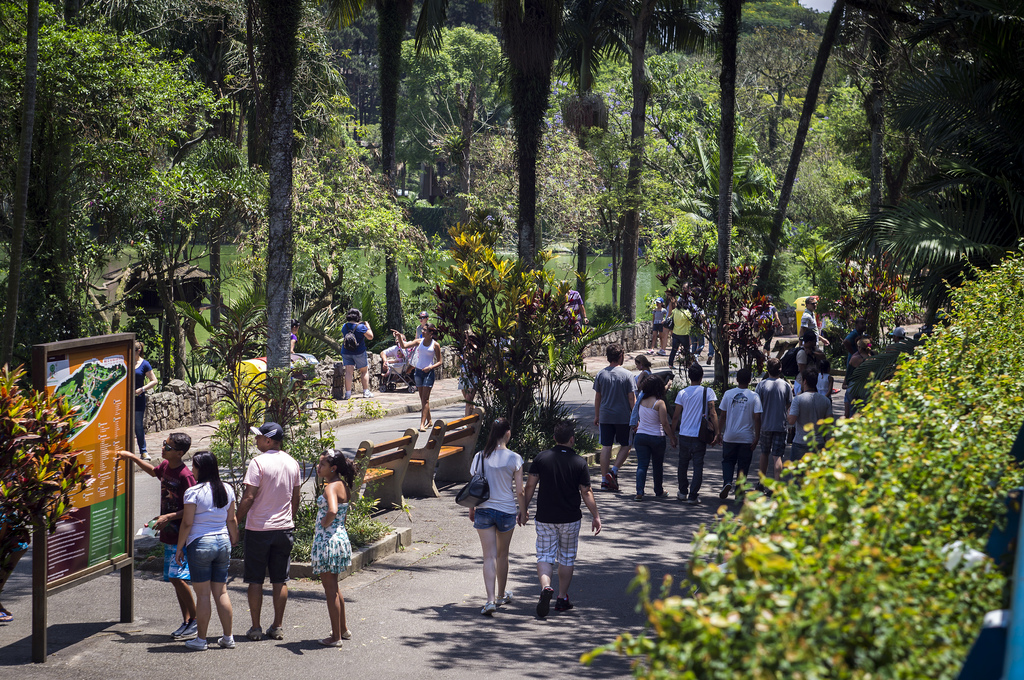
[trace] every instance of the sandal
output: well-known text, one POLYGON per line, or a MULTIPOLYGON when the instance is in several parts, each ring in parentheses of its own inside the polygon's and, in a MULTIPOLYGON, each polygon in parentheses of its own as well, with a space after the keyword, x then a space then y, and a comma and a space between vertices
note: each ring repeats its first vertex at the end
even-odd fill
POLYGON ((12 613, 5 609, 0 609, 0 623, 9 623, 13 622, 14 618, 12 613))

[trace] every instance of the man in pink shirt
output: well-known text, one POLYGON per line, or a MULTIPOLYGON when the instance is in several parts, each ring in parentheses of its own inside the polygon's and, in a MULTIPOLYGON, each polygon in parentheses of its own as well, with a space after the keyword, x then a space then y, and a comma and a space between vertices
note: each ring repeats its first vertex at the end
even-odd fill
POLYGON ((260 620, 263 600, 263 584, 268 571, 273 593, 274 623, 266 632, 266 637, 279 640, 283 638, 283 616, 288 594, 287 586, 293 542, 294 518, 300 503, 301 472, 298 464, 290 455, 280 450, 284 434, 283 429, 278 423, 268 422, 259 428, 250 428, 256 436, 256 446, 261 453, 249 463, 244 479, 245 489, 236 514, 238 524, 245 524, 245 537, 244 580, 248 585, 247 595, 253 624, 247 633, 248 639, 256 641, 265 639, 260 620))

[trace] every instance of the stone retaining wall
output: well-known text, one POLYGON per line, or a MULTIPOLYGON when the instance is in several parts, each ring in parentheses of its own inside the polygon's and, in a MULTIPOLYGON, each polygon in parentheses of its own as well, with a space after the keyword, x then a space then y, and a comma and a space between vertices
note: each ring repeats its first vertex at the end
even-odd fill
POLYGON ((627 353, 649 349, 650 345, 653 324, 649 321, 639 322, 628 328, 614 332, 601 338, 587 347, 584 352, 584 356, 588 357, 597 356, 604 356, 607 347, 611 344, 618 344, 627 353))
POLYGON ((194 386, 180 380, 172 380, 162 391, 149 393, 145 420, 145 427, 147 432, 163 431, 196 425, 214 420, 213 406, 223 394, 226 386, 224 382, 201 382, 194 386))

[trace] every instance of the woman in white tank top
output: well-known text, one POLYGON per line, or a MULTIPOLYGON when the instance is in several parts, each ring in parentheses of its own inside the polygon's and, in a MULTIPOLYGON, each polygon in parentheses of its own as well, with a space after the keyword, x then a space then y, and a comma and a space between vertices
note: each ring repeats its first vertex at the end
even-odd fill
POLYGON ((414 379, 421 401, 421 422, 420 431, 427 431, 431 426, 431 417, 429 405, 429 398, 435 378, 435 369, 441 365, 442 359, 440 344, 435 339, 438 331, 434 325, 429 323, 421 327, 423 336, 407 342, 402 332, 394 331, 395 341, 405 349, 416 349, 413 362, 414 368, 414 379))
POLYGON ((661 379, 649 374, 641 380, 639 388, 643 396, 638 407, 639 419, 634 439, 634 447, 637 457, 636 488, 635 501, 643 501, 648 469, 653 467, 654 492, 656 497, 666 496, 663 485, 663 469, 666 446, 666 438, 670 439, 673 447, 677 446, 677 439, 669 421, 667 408, 664 401, 665 387, 661 379))
POLYGON ((469 510, 469 517, 478 533, 483 550, 483 572, 487 601, 480 614, 492 616, 497 607, 512 602, 512 593, 506 590, 509 548, 517 521, 518 509, 523 506, 524 491, 522 474, 523 462, 522 456, 506 448, 511 435, 509 420, 500 417, 492 425, 485 448, 474 456, 470 473, 484 472, 490 490, 489 499, 469 510), (497 580, 497 598, 495 586, 497 580))

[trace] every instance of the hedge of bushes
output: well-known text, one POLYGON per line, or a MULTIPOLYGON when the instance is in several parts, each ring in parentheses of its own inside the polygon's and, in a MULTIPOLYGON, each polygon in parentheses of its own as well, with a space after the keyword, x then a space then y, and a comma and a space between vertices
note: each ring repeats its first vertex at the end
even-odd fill
POLYGON ((651 627, 641 636, 623 634, 608 648, 636 657, 638 678, 955 678, 987 610, 1003 608, 1006 576, 990 559, 972 567, 964 561, 950 571, 944 565, 943 547, 957 540, 980 550, 992 525, 1002 521, 1006 492, 1024 480, 1008 453, 1024 417, 1024 258, 1013 257, 955 293, 953 322, 901 364, 895 378, 875 390, 871 401, 857 417, 838 424, 824 451, 806 456, 794 469, 801 477, 772 496, 747 502, 737 516, 726 515, 712 532, 699 534, 688 584, 663 584, 660 596, 653 600, 644 570, 637 579, 651 627))

